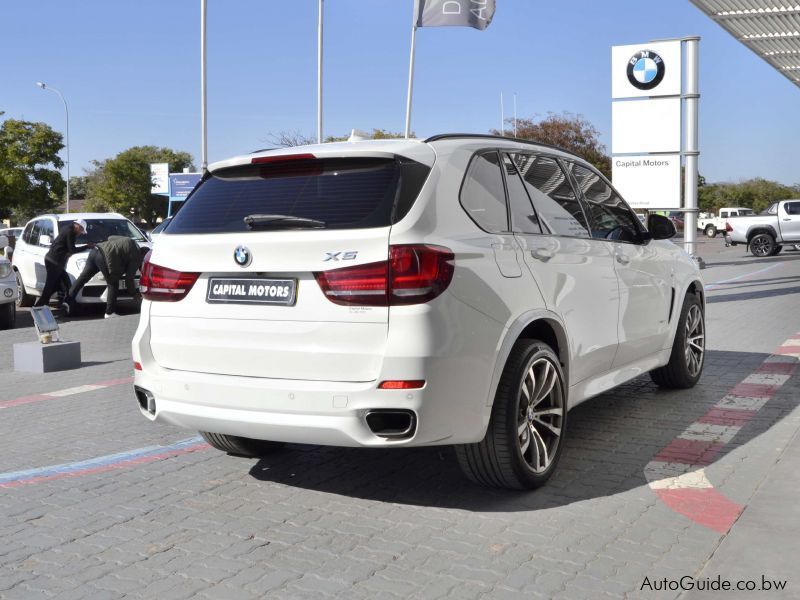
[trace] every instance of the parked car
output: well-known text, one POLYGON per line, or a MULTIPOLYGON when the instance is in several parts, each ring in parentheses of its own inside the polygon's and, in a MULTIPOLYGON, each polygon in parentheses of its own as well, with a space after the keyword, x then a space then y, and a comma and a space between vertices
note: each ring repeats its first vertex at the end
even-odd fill
POLYGON ((728 221, 730 242, 734 245, 743 243, 748 245, 749 249, 754 256, 761 257, 778 255, 784 244, 800 244, 800 199, 793 199, 780 201, 772 204, 761 215, 741 217, 728 221))
MULTIPOLYGON (((44 259, 49 248, 61 227, 83 218, 87 223, 87 231, 77 237, 76 245, 81 245, 90 242, 98 243, 107 240, 109 236, 118 235, 131 237, 142 247, 150 248, 152 246, 143 233, 131 222, 120 214, 112 213, 69 213, 42 215, 28 222, 16 246, 13 263, 19 289, 16 306, 30 306, 41 293, 46 277, 44 259)), ((77 303, 88 304, 105 302, 103 295, 106 289, 106 282, 99 272, 95 277, 90 280, 76 298, 77 303)), ((71 282, 75 281, 85 266, 88 250, 72 255, 68 260, 66 272, 71 282)), ((120 285, 120 300, 130 299, 124 281, 120 285)))
MULTIPOLYGON (((0 256, 0 330, 14 328, 16 317, 16 308, 15 301, 17 297, 17 286, 10 260, 0 256)), ((0 247, 4 246, 1 242, 5 241, 5 234, 0 234, 0 247)))
POLYGON ((714 238, 720 232, 724 232, 726 228, 725 224, 730 218, 741 216, 750 216, 754 215, 754 211, 750 208, 738 207, 726 207, 720 209, 718 218, 712 213, 700 215, 697 221, 697 229, 703 231, 707 237, 714 238))
POLYGON ((136 394, 142 414, 150 420, 198 430, 212 446, 232 454, 260 457, 287 442, 384 448, 454 444, 461 467, 472 481, 496 487, 531 488, 543 484, 555 469, 566 436, 569 409, 646 371, 663 388, 690 388, 700 379, 704 360, 704 291, 697 265, 680 247, 668 241, 676 229, 665 216, 651 215, 648 232, 603 175, 579 157, 551 147, 484 135, 441 135, 424 140, 359 141, 267 151, 215 163, 146 258, 142 271, 143 310, 132 345, 136 394))
POLYGON ((21 228, 4 228, 0 230, 0 236, 4 236, 6 240, 6 244, 0 244, 0 250, 7 259, 11 261, 13 254, 13 250, 16 244, 16 240, 21 236, 23 229, 21 228), (11 252, 6 251, 6 248, 10 248, 11 252))

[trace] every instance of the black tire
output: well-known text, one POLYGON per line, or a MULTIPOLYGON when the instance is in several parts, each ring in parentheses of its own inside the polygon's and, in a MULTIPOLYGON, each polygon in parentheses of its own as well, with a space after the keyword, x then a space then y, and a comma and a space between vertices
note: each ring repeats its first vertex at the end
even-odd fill
POLYGON ((205 441, 213 447, 229 454, 243 457, 256 458, 270 454, 284 447, 286 443, 254 439, 247 438, 215 433, 205 432, 199 432, 205 441))
MULTIPOLYGON (((684 300, 680 315, 676 334, 668 364, 650 372, 650 379, 660 387, 670 389, 687 389, 693 387, 701 377, 704 364, 705 346, 705 324, 702 304, 698 296, 692 293, 688 293, 684 300), (687 337, 696 338, 690 332, 691 325, 688 321, 691 314, 699 314, 700 320, 701 350, 698 366, 691 362, 687 350, 687 337), (696 309, 700 313, 695 313, 696 309)), ((696 350, 690 351, 696 355, 696 350)))
POLYGON ((13 329, 15 325, 16 317, 16 306, 14 302, 8 302, 0 305, 0 330, 13 329))
POLYGON ((564 444, 567 422, 567 386, 558 357, 546 343, 536 340, 523 339, 516 342, 509 356, 499 383, 486 435, 481 442, 456 446, 455 451, 460 466, 467 477, 474 482, 484 486, 514 489, 534 489, 544 484, 555 470, 564 444), (549 429, 558 429, 560 433, 556 436, 540 424, 534 427, 531 418, 533 408, 540 405, 545 410, 556 410, 560 401, 560 414, 549 414, 542 416, 549 429), (549 393, 542 394, 542 400, 535 404, 528 404, 527 413, 521 405, 523 385, 529 397, 538 397, 553 377, 549 393), (538 462, 544 456, 546 462, 537 473, 525 455, 529 453, 538 462), (540 368, 539 379, 529 378, 528 373, 540 368), (548 363, 554 371, 548 371, 544 363, 548 363), (531 380, 530 389, 525 383, 531 380), (528 445, 523 448, 525 437, 528 445))
POLYGON ((16 302, 16 306, 19 308, 29 307, 32 306, 35 300, 35 297, 27 293, 26 289, 23 283, 19 272, 15 270, 15 275, 17 283, 18 289, 18 294, 16 302))
POLYGON ((749 247, 752 254, 757 257, 764 257, 773 256, 774 254, 776 243, 775 239, 770 233, 759 233, 752 238, 749 243, 749 247))
POLYGON ((717 234, 717 230, 715 226, 711 225, 709 225, 705 228, 704 232, 707 237, 711 238, 715 238, 717 234))

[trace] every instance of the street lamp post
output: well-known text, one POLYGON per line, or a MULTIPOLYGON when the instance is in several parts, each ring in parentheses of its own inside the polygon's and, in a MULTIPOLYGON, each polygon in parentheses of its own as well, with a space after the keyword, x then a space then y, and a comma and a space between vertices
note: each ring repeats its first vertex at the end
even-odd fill
POLYGON ((66 180, 66 212, 70 213, 70 161, 69 138, 69 120, 68 107, 65 99, 62 93, 58 90, 49 86, 42 82, 36 82, 37 86, 44 90, 49 90, 57 93, 64 105, 66 117, 66 133, 65 137, 66 145, 66 171, 67 175, 66 180))

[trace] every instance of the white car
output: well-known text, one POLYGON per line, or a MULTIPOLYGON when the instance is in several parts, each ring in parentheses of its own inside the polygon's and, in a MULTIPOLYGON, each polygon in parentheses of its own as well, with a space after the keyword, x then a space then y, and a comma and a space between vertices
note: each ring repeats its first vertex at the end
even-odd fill
POLYGON ((233 454, 259 457, 286 442, 367 447, 455 446, 461 467, 473 481, 498 487, 529 488, 543 484, 556 466, 567 429, 569 408, 646 372, 663 387, 690 388, 700 379, 704 357, 704 289, 697 266, 682 249, 667 240, 676 230, 667 217, 651 215, 649 233, 602 175, 580 158, 554 148, 482 135, 444 135, 427 139, 334 143, 261 152, 215 163, 162 235, 142 267, 143 307, 132 346, 136 394, 142 414, 152 420, 201 431, 211 445, 233 454))
MULTIPOLYGON (((18 238, 13 258, 13 266, 19 288, 17 307, 30 306, 41 293, 46 279, 45 256, 60 229, 78 219, 84 219, 87 223, 87 232, 78 236, 76 242, 78 246, 91 242, 97 243, 107 240, 110 235, 119 235, 131 237, 142 247, 150 248, 151 244, 143 233, 130 221, 121 215, 114 213, 69 213, 42 215, 28 222, 25 227, 22 236, 18 238)), ((101 273, 97 273, 77 295, 76 302, 84 304, 105 303, 106 282, 101 273)), ((66 271, 71 285, 83 271, 89 250, 69 256, 66 271)), ((130 299, 125 288, 125 282, 121 280, 119 300, 130 299)))
MULTIPOLYGON (((13 328, 16 320, 16 307, 15 303, 17 296, 17 285, 11 263, 8 259, 0 256, 0 330, 13 328)), ((5 247, 8 243, 7 236, 0 232, 0 248, 5 247)))

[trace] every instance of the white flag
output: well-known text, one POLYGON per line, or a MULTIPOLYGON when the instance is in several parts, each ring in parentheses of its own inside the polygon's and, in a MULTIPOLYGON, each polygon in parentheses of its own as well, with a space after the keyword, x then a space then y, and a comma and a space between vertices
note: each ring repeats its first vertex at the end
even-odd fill
POLYGON ((417 0, 417 27, 462 26, 472 27, 479 30, 485 30, 491 22, 495 12, 495 0, 417 0))

